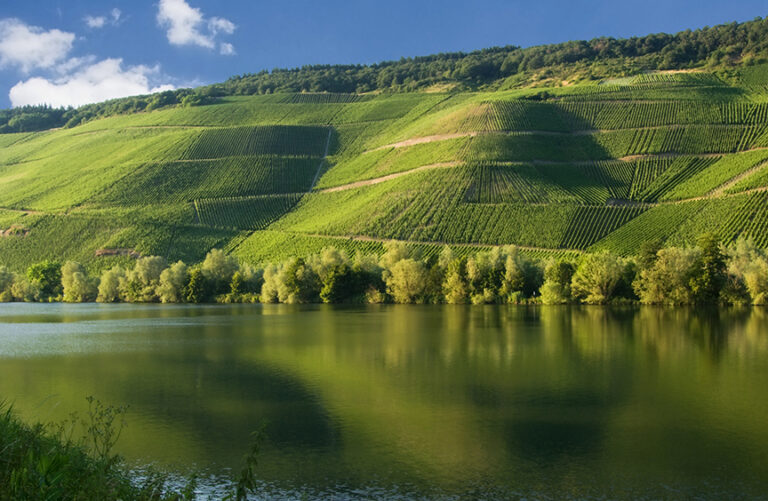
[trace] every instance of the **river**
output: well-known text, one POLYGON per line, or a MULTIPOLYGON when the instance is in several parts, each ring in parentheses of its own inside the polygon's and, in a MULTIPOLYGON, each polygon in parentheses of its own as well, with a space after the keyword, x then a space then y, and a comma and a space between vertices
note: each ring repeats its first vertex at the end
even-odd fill
POLYGON ((216 306, 0 304, 0 393, 26 421, 61 422, 73 412, 84 413, 89 394, 108 404, 127 405, 126 424, 117 448, 132 467, 151 466, 182 475, 194 470, 203 474, 202 488, 210 493, 220 478, 238 470, 249 445, 250 433, 266 422, 266 438, 257 469, 263 497, 292 498, 588 498, 754 498, 768 495, 768 309, 695 310, 634 307, 380 306, 356 307, 266 305, 216 306))

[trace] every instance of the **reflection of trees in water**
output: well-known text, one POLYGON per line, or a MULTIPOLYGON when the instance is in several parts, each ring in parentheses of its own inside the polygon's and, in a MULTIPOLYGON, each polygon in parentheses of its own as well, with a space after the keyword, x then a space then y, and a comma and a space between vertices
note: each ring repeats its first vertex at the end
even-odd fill
POLYGON ((685 308, 644 307, 639 309, 634 319, 633 329, 637 334, 648 352, 656 354, 658 358, 686 356, 692 347, 705 354, 714 362, 718 362, 723 356, 751 353, 755 354, 768 352, 768 341, 765 336, 767 319, 764 308, 699 309, 685 308))

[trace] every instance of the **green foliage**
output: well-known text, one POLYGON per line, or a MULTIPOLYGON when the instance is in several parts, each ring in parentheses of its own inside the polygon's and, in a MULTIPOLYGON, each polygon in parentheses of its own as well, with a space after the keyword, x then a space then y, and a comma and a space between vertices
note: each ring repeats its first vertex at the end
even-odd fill
POLYGON ((160 275, 157 287, 156 293, 159 299, 163 303, 179 303, 184 302, 184 294, 189 278, 187 265, 180 261, 164 269, 160 275))
POLYGON ((691 288, 697 302, 708 304, 717 304, 720 299, 720 294, 726 284, 727 278, 727 268, 725 256, 721 247, 721 241, 717 235, 710 233, 706 233, 699 238, 698 245, 701 250, 700 260, 696 264, 697 268, 691 280, 691 288))
POLYGON ((388 292, 392 297, 396 303, 422 303, 426 300, 424 296, 427 280, 427 270, 422 262, 409 258, 398 260, 385 274, 384 279, 388 292))
POLYGON ((40 293, 43 298, 51 298, 59 295, 62 291, 61 279, 62 281, 61 265, 53 261, 43 261, 45 262, 35 264, 29 267, 27 271, 27 279, 39 289, 40 293))
POLYGON ((203 272, 199 268, 192 270, 189 276, 189 281, 186 288, 186 294, 185 298, 187 302, 195 304, 203 303, 209 300, 213 293, 209 283, 207 281, 203 272))
POLYGON ((676 305, 693 304, 694 296, 690 286, 696 270, 701 254, 699 249, 688 249, 673 247, 658 250, 655 260, 648 266, 642 268, 634 284, 635 290, 641 301, 646 304, 661 304, 676 305))
POLYGON ((586 255, 579 264, 573 276, 571 288, 573 296, 588 304, 605 304, 609 302, 615 297, 615 293, 624 273, 625 263, 618 257, 606 252, 586 255))
POLYGON ((121 285, 126 284, 126 272, 121 266, 115 266, 105 271, 102 275, 98 288, 97 302, 110 303, 118 302, 121 298, 121 285))
POLYGON ((163 477, 153 477, 142 480, 132 479, 123 466, 121 458, 112 452, 122 430, 125 408, 105 405, 93 398, 88 397, 89 409, 86 417, 81 422, 76 415, 70 422, 47 428, 41 424, 29 426, 21 422, 6 405, 0 411, 0 466, 0 500, 34 499, 85 500, 118 499, 150 501, 192 499, 168 488, 163 477), (81 438, 73 439, 74 425, 81 426, 85 433, 81 438))
POLYGON ((90 302, 96 299, 98 291, 96 283, 88 277, 88 273, 84 266, 79 263, 68 261, 61 268, 61 281, 63 289, 63 300, 66 302, 90 302))
POLYGON ((573 277, 576 270, 573 264, 567 261, 558 260, 554 260, 549 262, 546 266, 544 274, 544 282, 541 288, 540 294, 542 303, 547 305, 566 304, 572 302, 571 285, 573 277))

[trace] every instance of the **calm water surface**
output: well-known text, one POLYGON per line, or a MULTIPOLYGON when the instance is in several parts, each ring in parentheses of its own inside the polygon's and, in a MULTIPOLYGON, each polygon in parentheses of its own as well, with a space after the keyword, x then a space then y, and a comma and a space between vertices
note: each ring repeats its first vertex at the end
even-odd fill
POLYGON ((171 472, 202 471, 214 478, 238 468, 252 432, 266 419, 268 439, 258 467, 265 497, 346 498, 588 498, 709 499, 768 498, 768 309, 701 311, 646 308, 404 307, 244 306, 22 305, 0 305, 0 398, 10 400, 26 420, 61 421, 73 411, 84 411, 88 394, 108 403, 129 404, 128 423, 118 447, 132 465, 152 464, 171 472))

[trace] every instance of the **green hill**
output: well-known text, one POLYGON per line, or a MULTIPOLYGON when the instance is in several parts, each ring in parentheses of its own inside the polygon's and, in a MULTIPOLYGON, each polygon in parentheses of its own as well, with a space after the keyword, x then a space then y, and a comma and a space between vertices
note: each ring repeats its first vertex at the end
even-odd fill
POLYGON ((659 238, 671 244, 691 243, 704 230, 718 232, 726 243, 741 235, 750 236, 762 247, 768 244, 768 64, 733 68, 728 76, 701 70, 657 72, 578 84, 505 90, 360 94, 296 93, 219 97, 214 104, 170 107, 97 119, 72 128, 0 135, 0 262, 18 270, 45 259, 75 259, 98 271, 139 254, 196 262, 215 246, 254 264, 312 252, 330 244, 350 250, 380 251, 386 239, 410 241, 428 254, 446 242, 464 253, 495 245, 516 244, 539 256, 607 249, 628 256, 645 240, 659 238))

